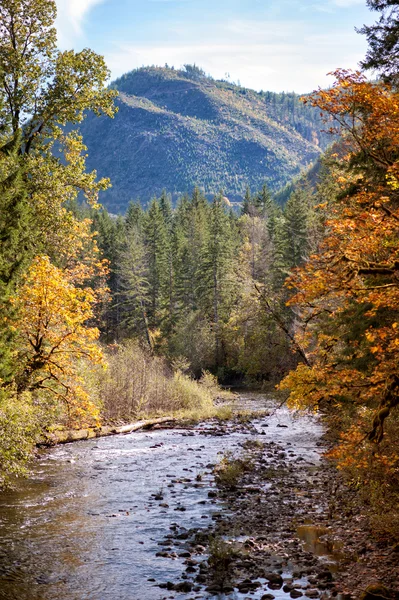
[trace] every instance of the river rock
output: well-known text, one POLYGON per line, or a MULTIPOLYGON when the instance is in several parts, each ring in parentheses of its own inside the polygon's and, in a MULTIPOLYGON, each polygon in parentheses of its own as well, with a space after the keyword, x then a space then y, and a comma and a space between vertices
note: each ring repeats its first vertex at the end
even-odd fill
POLYGON ((188 593, 186 592, 191 592, 193 588, 193 584, 192 583, 188 581, 184 581, 184 582, 179 583, 174 586, 174 590, 179 592, 183 592, 188 593))
POLYGON ((265 575, 265 579, 267 579, 270 584, 275 584, 280 586, 280 588, 283 584, 283 581, 282 576, 278 573, 266 573, 265 575))
POLYGON ((360 596, 358 600, 379 600, 388 598, 392 597, 389 591, 383 584, 375 583, 377 584, 372 584, 368 586, 360 596))
POLYGON ((168 582, 159 584, 158 587, 162 589, 173 590, 175 589, 175 587, 173 583, 169 581, 168 582))
POLYGON ((219 585, 213 584, 204 589, 209 593, 215 595, 220 593, 221 591, 221 586, 219 585))
POLYGON ((196 572, 196 568, 192 566, 188 566, 186 569, 186 572, 189 573, 194 573, 196 572))

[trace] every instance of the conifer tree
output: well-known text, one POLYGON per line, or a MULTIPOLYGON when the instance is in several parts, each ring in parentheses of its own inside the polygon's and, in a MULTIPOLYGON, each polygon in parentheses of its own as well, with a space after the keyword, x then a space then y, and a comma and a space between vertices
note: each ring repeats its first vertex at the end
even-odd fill
POLYGON ((126 228, 126 237, 121 249, 118 259, 118 273, 120 280, 120 290, 116 297, 116 301, 123 310, 122 326, 125 332, 131 335, 138 336, 144 336, 151 350, 153 350, 153 341, 151 335, 147 313, 150 300, 150 294, 147 268, 146 249, 144 244, 143 233, 140 229, 140 225, 135 226, 131 225, 126 228))
POLYGON ((247 214, 251 214, 251 213, 253 209, 253 201, 251 193, 249 186, 247 186, 241 210, 241 215, 247 214))
POLYGON ((136 228, 137 227, 141 230, 143 226, 144 220, 144 211, 141 205, 138 201, 131 201, 128 206, 125 219, 127 229, 132 227, 136 228))
POLYGON ((284 209, 284 221, 283 232, 285 247, 285 262, 288 268, 299 266, 305 260, 309 246, 308 237, 308 229, 309 209, 307 196, 305 190, 298 188, 291 195, 284 209))
POLYGON ((397 86, 399 82, 399 6, 397 0, 367 0, 367 4, 371 10, 381 12, 378 22, 370 26, 365 25, 358 31, 366 36, 369 46, 366 57, 361 64, 364 69, 376 71, 380 73, 385 81, 392 83, 397 86))
POLYGON ((121 334, 120 329, 122 318, 119 301, 120 287, 120 276, 118 270, 119 257, 121 252, 126 235, 125 225, 121 217, 115 219, 111 218, 107 210, 105 208, 100 211, 91 211, 92 217, 92 227, 96 234, 97 242, 103 257, 108 261, 109 267, 109 273, 107 282, 111 297, 103 306, 100 314, 102 331, 105 341, 112 342, 118 339, 121 334))
POLYGON ((229 218, 227 214, 222 194, 214 198, 211 208, 210 219, 209 235, 203 250, 201 265, 202 282, 200 287, 201 297, 201 307, 211 320, 215 342, 215 366, 220 367, 222 363, 223 348, 222 335, 222 324, 228 315, 228 306, 234 302, 233 285, 234 245, 229 218))
POLYGON ((17 156, 20 140, 20 134, 16 134, 11 140, 2 139, 2 146, 0 150, 0 310, 2 317, 0 324, 0 380, 7 381, 11 378, 13 371, 12 360, 13 328, 9 325, 15 318, 15 312, 9 301, 10 295, 14 293, 20 277, 33 255, 34 248, 32 242, 34 238, 34 221, 32 224, 32 212, 24 182, 23 167, 17 156))
POLYGON ((159 328, 164 319, 169 299, 169 247, 168 230, 160 204, 155 198, 150 204, 145 220, 144 226, 146 251, 148 263, 148 280, 150 288, 150 299, 149 318, 150 326, 154 328, 159 328))
POLYGON ((171 199, 164 189, 158 202, 162 214, 165 226, 166 234, 167 272, 167 289, 166 293, 167 297, 167 317, 164 322, 164 329, 166 336, 171 330, 175 315, 175 279, 173 249, 172 239, 173 237, 173 213, 171 199))
POLYGON ((268 184, 264 184, 261 189, 255 197, 254 200, 255 207, 256 207, 262 216, 267 215, 271 213, 273 208, 273 202, 272 195, 267 185, 268 184))
POLYGON ((176 317, 180 318, 181 314, 186 311, 191 309, 193 302, 193 293, 192 270, 188 234, 192 208, 189 196, 185 195, 179 199, 174 216, 172 236, 172 249, 175 279, 175 303, 176 317))

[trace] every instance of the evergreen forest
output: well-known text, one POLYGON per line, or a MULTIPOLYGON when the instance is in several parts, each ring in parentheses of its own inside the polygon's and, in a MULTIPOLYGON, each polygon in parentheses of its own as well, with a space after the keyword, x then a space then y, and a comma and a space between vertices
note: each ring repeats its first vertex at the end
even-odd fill
MULTIPOLYGON (((345 514, 365 514, 372 538, 397 554, 399 538, 399 243, 399 94, 398 85, 399 3, 386 0, 367 0, 368 7, 377 14, 377 23, 359 30, 368 42, 368 52, 359 71, 336 69, 331 87, 303 96, 252 91, 227 81, 214 81, 197 66, 139 68, 109 85, 110 74, 103 57, 89 49, 61 51, 57 48, 55 0, 0 0, 0 487, 7 489, 29 473, 37 447, 70 432, 94 432, 146 419, 170 417, 191 421, 234 418, 220 401, 232 399, 230 388, 257 389, 274 395, 291 410, 319 414, 328 432, 328 460, 346 482, 345 495, 357 501, 345 514), (112 181, 96 161, 99 155, 112 154, 107 135, 130 103, 148 117, 175 110, 174 133, 191 126, 204 141, 215 135, 216 121, 225 133, 230 125, 220 122, 221 97, 235 117, 247 115, 246 142, 263 145, 266 128, 272 129, 273 176, 253 175, 254 163, 233 179, 234 160, 224 182, 218 178, 219 167, 224 172, 228 151, 219 164, 207 155, 215 179, 209 187, 190 154, 190 177, 183 180, 187 190, 159 181, 141 204, 134 189, 107 197, 112 181), (172 86, 191 85, 184 115, 181 106, 165 106, 165 81, 172 86), (281 138, 289 139, 295 160, 282 149, 281 138), (207 87, 208 104, 196 97, 207 87), (232 196, 225 187, 234 180, 232 196), (156 78, 161 82, 156 102, 156 78), (99 141, 104 122, 103 146, 99 141)), ((173 158, 184 172, 183 154, 190 146, 182 142, 173 158)), ((398 597, 381 590, 363 600, 398 597)), ((131 176, 120 161, 116 178, 131 176)), ((163 144, 171 137, 166 128, 163 133, 163 144)), ((223 554, 216 542, 215 557, 223 554)))

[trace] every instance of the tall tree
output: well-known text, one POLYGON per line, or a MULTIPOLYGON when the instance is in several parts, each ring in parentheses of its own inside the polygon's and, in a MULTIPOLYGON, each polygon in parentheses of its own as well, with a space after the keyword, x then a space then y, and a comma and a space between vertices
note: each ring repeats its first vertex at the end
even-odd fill
POLYGON ((55 0, 4 0, 0 6, 0 130, 5 138, 19 144, 15 152, 23 169, 25 191, 28 195, 34 218, 40 226, 35 241, 37 251, 44 251, 55 256, 63 243, 63 232, 67 232, 66 239, 74 225, 64 206, 82 190, 91 204, 96 202, 98 191, 107 185, 106 180, 96 181, 96 173, 86 173, 82 139, 74 132, 65 135, 63 128, 67 123, 76 124, 82 121, 86 111, 91 110, 98 114, 114 115, 113 100, 116 93, 104 87, 109 74, 102 57, 87 49, 77 53, 70 51, 59 52, 56 47, 56 31, 54 25, 56 14, 55 0))
POLYGON ((210 219, 209 236, 203 250, 201 265, 201 271, 202 279, 200 287, 201 297, 201 304, 206 314, 210 316, 215 342, 215 367, 221 366, 223 356, 222 325, 228 315, 228 306, 233 303, 234 299, 233 289, 234 285, 234 243, 230 222, 222 194, 214 198, 211 208, 210 219))
POLYGON ((125 240, 119 253, 117 270, 120 278, 120 288, 115 297, 116 304, 121 307, 123 312, 122 327, 128 335, 144 336, 150 349, 153 350, 153 343, 147 314, 150 303, 150 295, 146 254, 143 232, 140 227, 131 225, 127 228, 125 240))
POLYGON ((398 339, 398 314, 399 288, 397 275, 399 263, 399 209, 398 205, 399 171, 397 162, 399 97, 389 86, 369 82, 362 74, 338 71, 336 84, 329 91, 319 91, 312 99, 313 104, 335 120, 334 130, 345 134, 347 151, 342 157, 343 169, 338 180, 341 192, 331 207, 324 240, 308 262, 292 274, 287 285, 296 292, 290 302, 300 310, 305 329, 297 339, 308 348, 308 365, 300 365, 295 373, 290 374, 283 385, 292 389, 292 403, 329 406, 351 417, 342 436, 342 442, 335 455, 343 465, 357 467, 359 478, 365 470, 369 475, 372 464, 378 463, 387 476, 394 476, 399 454, 397 443, 397 421, 394 416, 399 406, 398 339))
MULTIPOLYGON (((90 219, 78 217, 69 209, 80 192, 84 193, 89 204, 96 206, 99 191, 108 185, 106 180, 97 180, 96 172, 86 173, 84 147, 81 137, 75 131, 65 132, 65 125, 80 123, 88 111, 113 116, 115 92, 106 88, 109 73, 102 57, 89 50, 60 52, 56 45, 56 4, 54 0, 2 0, 0 7, 0 302, 3 317, 0 321, 0 350, 1 404, 8 398, 17 409, 9 412, 15 415, 21 405, 21 419, 30 412, 24 409, 28 396, 34 400, 34 411, 38 413, 47 406, 47 393, 63 399, 76 418, 75 423, 88 412, 96 416, 78 372, 85 357, 95 363, 102 359, 96 345, 97 331, 87 326, 103 287, 99 277, 104 275, 103 265, 98 258, 98 248, 92 235, 90 219), (13 338, 13 369, 7 355, 11 334, 13 338)), ((27 431, 28 425, 20 421, 20 431, 27 431)), ((0 456, 4 450, 0 438, 0 456)))
POLYGON ((18 161, 19 135, 15 135, 6 143, 4 139, 0 152, 0 311, 3 317, 0 327, 0 380, 7 381, 12 377, 13 369, 12 353, 13 349, 14 328, 10 326, 15 316, 15 310, 10 301, 10 297, 14 292, 22 274, 32 258, 33 248, 32 240, 35 236, 35 224, 32 220, 32 211, 24 184, 23 165, 18 161))
POLYGON ((82 190, 92 205, 96 203, 98 191, 107 185, 106 180, 96 181, 96 173, 86 173, 82 139, 74 132, 65 135, 63 127, 67 123, 78 124, 88 109, 98 114, 114 115, 113 100, 116 93, 105 88, 105 83, 109 74, 102 57, 87 49, 77 53, 70 51, 60 52, 56 47, 56 31, 54 25, 56 14, 55 0, 4 0, 0 6, 0 128, 2 165, 8 162, 7 169, 1 168, 1 179, 10 192, 2 194, 6 203, 1 237, 8 236, 0 252, 9 252, 4 260, 8 263, 9 274, 16 273, 23 263, 22 256, 27 247, 27 230, 30 235, 30 252, 45 253, 62 262, 64 255, 68 255, 68 247, 76 229, 76 223, 66 207, 82 190), (19 255, 10 256, 10 242, 19 237, 19 255))
POLYGON ((146 249, 148 264, 148 280, 150 288, 150 297, 149 320, 151 328, 158 328, 162 325, 167 314, 169 297, 168 293, 170 281, 169 276, 169 234, 167 225, 159 201, 155 199, 150 204, 146 217, 144 228, 146 249))
POLYGON ((399 81, 399 3, 394 0, 367 0, 367 4, 371 10, 381 12, 378 22, 370 26, 365 25, 358 31, 366 36, 369 46, 366 56, 361 65, 364 69, 377 71, 383 78, 386 82, 390 82, 397 85, 399 81))
POLYGON ((306 190, 298 188, 291 195, 284 209, 284 220, 283 231, 285 246, 285 263, 288 268, 297 267, 306 259, 309 248, 308 231, 308 224, 310 213, 309 200, 306 190))

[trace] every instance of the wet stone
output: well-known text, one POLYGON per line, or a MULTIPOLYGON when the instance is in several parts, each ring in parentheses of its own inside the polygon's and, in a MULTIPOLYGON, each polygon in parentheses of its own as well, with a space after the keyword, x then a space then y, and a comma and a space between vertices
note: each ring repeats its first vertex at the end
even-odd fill
POLYGON ((278 585, 281 587, 283 584, 283 579, 280 573, 267 573, 264 577, 268 580, 269 584, 273 584, 278 585))
POLYGON ((310 589, 305 592, 305 596, 306 596, 309 598, 318 598, 319 596, 319 591, 316 589, 310 589))

